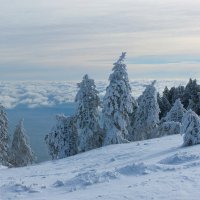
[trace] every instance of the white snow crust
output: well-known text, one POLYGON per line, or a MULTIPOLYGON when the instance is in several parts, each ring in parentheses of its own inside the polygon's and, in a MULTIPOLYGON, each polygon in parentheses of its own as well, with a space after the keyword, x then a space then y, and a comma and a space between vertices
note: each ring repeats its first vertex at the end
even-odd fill
POLYGON ((101 200, 121 200, 125 199, 134 200, 160 199, 165 200, 178 200, 199 199, 200 193, 200 145, 188 147, 182 147, 183 140, 180 135, 174 135, 161 138, 124 144, 112 145, 83 153, 78 155, 55 161, 49 161, 36 165, 20 168, 15 168, 9 169, 4 167, 0 167, 0 199, 3 200, 13 199, 18 200, 28 200, 32 199, 43 200, 92 200, 96 199, 101 200))

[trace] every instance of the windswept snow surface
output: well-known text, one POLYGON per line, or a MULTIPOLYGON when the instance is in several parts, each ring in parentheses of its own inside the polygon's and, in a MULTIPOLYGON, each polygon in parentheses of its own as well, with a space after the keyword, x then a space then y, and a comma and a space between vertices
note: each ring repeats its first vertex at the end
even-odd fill
POLYGON ((46 200, 53 200, 57 199, 62 200, 92 200, 96 199, 111 200, 121 200, 125 199, 138 200, 142 199, 149 200, 153 199, 172 200, 178 200, 199 199, 200 193, 200 145, 185 148, 181 147, 182 139, 181 135, 175 135, 166 137, 127 144, 113 145, 94 150, 61 160, 44 162, 38 165, 14 169, 10 169, 0 168, 0 200, 12 199, 19 200, 29 199, 46 200))

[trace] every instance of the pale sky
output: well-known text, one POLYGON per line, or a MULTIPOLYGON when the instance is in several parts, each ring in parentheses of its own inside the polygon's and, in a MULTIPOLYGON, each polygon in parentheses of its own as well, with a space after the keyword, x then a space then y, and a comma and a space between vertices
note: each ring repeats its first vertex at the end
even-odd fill
POLYGON ((134 79, 153 78, 158 79, 162 78, 166 79, 173 78, 200 78, 200 0, 57 0, 0 0, 0 68, 1 80, 80 80, 86 72, 94 79, 107 79, 112 68, 112 64, 124 50, 127 52, 127 67, 130 79, 134 79))

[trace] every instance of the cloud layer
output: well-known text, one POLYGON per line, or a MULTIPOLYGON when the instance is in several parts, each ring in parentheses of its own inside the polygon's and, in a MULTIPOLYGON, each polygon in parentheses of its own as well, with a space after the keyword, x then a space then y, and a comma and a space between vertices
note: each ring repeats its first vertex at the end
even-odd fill
MULTIPOLYGON (((0 82, 0 103, 7 108, 11 109, 17 106, 22 106, 31 108, 40 107, 54 107, 70 102, 74 102, 74 99, 77 92, 77 87, 76 82, 53 82, 48 81, 44 82, 40 81, 41 82, 24 81, 26 82, 0 82)), ((144 85, 149 84, 152 80, 139 80, 135 81, 131 81, 132 90, 133 96, 137 98, 141 94, 144 89, 144 85)), ((165 80, 161 81, 158 81, 156 85, 157 89, 161 92, 165 86, 172 87, 172 86, 185 85, 188 80, 165 80)), ((96 83, 99 94, 101 99, 105 93, 105 90, 107 85, 107 81, 97 81, 96 83)))

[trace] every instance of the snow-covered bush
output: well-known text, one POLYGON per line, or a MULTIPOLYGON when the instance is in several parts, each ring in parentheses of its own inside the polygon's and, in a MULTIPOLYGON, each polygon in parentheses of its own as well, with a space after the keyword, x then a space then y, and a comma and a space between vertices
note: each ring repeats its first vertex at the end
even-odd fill
POLYGON ((146 88, 143 93, 138 99, 138 108, 136 112, 136 117, 134 125, 134 140, 140 140, 149 139, 153 137, 156 137, 156 133, 155 132, 157 128, 157 124, 159 123, 159 113, 160 111, 157 100, 157 94, 155 86, 155 81, 153 81, 152 84, 146 86, 146 88))
POLYGON ((182 122, 181 133, 181 134, 185 135, 183 137, 184 142, 183 145, 185 146, 189 146, 197 144, 200 144, 200 119, 198 115, 194 112, 191 109, 184 114, 182 122))
POLYGON ((5 109, 1 104, 0 106, 0 164, 7 165, 8 163, 8 144, 9 140, 8 131, 8 122, 7 115, 5 111, 5 109))
POLYGON ((157 136, 159 137, 163 136, 176 134, 180 134, 181 127, 181 123, 172 121, 168 121, 170 122, 165 122, 160 124, 158 128, 157 136))
POLYGON ((67 117, 63 115, 57 115, 56 117, 57 121, 56 125, 52 128, 51 132, 47 135, 46 134, 45 140, 48 147, 49 154, 51 155, 52 159, 59 159, 63 158, 77 154, 77 132, 75 124, 75 120, 74 117, 67 117))
POLYGON ((25 130, 23 124, 23 120, 20 120, 19 124, 16 127, 16 129, 14 133, 11 147, 9 157, 9 162, 12 166, 16 167, 20 167, 29 165, 33 163, 35 159, 35 157, 32 151, 26 135, 25 132, 25 130))
POLYGON ((78 83, 78 86, 79 90, 76 96, 75 101, 77 103, 76 116, 76 125, 78 133, 78 152, 82 152, 86 151, 102 146, 102 132, 100 128, 99 121, 99 113, 98 108, 100 105, 100 101, 94 80, 89 78, 88 75, 85 75, 81 83, 78 83))
POLYGON ((104 141, 104 145, 115 144, 127 142, 126 138, 128 138, 129 134, 128 130, 130 126, 131 121, 130 114, 133 119, 133 114, 137 106, 135 99, 131 96, 131 89, 126 68, 126 64, 124 62, 125 57, 126 53, 122 53, 122 54, 116 63, 114 63, 113 72, 109 78, 110 83, 106 89, 106 93, 103 99, 102 120, 102 126, 105 132, 104 141))
POLYGON ((183 116, 186 111, 186 110, 183 106, 183 105, 180 100, 181 99, 177 99, 171 109, 167 114, 165 118, 163 118, 163 121, 168 122, 172 122, 170 121, 176 122, 180 122, 181 124, 183 116))

